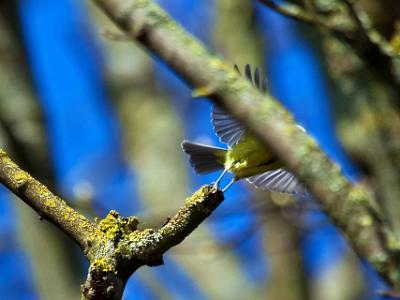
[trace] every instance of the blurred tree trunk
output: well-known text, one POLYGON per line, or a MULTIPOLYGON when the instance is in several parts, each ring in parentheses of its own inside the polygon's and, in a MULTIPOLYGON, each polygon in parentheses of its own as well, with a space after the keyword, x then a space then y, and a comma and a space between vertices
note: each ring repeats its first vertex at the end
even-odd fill
MULTIPOLYGON (((271 207, 269 211, 265 211, 266 216, 266 221, 267 233, 265 237, 265 244, 266 252, 268 256, 270 264, 270 277, 268 283, 269 288, 266 295, 266 299, 293 300, 310 299, 309 292, 310 287, 305 272, 303 264, 303 259, 301 251, 301 231, 293 223, 298 222, 299 224, 302 217, 300 214, 295 216, 292 224, 283 216, 282 212, 289 203, 286 206, 285 201, 278 200, 279 205, 274 201, 269 200, 271 207)), ((265 197, 260 197, 259 202, 266 202, 265 197)))
MULTIPOLYGON (((0 127, 2 144, 22 166, 53 189, 55 189, 44 131, 43 120, 34 91, 28 69, 19 31, 16 1, 5 1, 0 4, 0 127)), ((56 300, 79 299, 79 292, 76 288, 81 278, 76 277, 76 263, 71 264, 71 242, 52 225, 46 222, 40 222, 36 213, 20 201, 15 201, 18 213, 19 229, 19 239, 27 252, 33 267, 32 277, 36 283, 41 299, 56 300)))
MULTIPOLYGON (((345 146, 354 159, 362 168, 366 176, 365 178, 372 187, 375 194, 387 216, 387 221, 393 226, 398 238, 400 234, 400 220, 398 212, 400 211, 400 175, 398 171, 400 167, 400 141, 398 137, 400 133, 400 118, 398 107, 400 100, 400 85, 394 86, 382 81, 380 77, 369 69, 364 62, 354 55, 351 51, 336 40, 326 35, 322 38, 326 59, 326 63, 336 89, 335 105, 337 109, 338 128, 340 136, 345 146)), ((396 38, 396 23, 400 16, 399 6, 392 1, 381 1, 364 0, 356 2, 359 13, 368 15, 371 23, 384 36, 390 40, 396 38)), ((391 72, 397 72, 394 68, 391 72)))

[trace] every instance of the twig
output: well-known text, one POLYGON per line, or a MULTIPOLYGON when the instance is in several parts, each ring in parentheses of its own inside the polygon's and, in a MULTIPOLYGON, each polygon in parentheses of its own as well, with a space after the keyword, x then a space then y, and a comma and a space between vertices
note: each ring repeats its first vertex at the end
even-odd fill
POLYGON ((346 6, 351 16, 355 22, 359 30, 364 30, 364 27, 362 22, 356 10, 355 9, 353 4, 351 0, 342 0, 343 2, 346 6))
POLYGON ((260 0, 258 1, 273 10, 283 15, 306 24, 318 27, 334 36, 352 48, 355 54, 361 58, 368 66, 394 87, 398 88, 399 82, 395 74, 391 71, 395 59, 398 59, 398 55, 388 41, 376 30, 368 27, 359 16, 350 0, 342 0, 347 7, 352 18, 356 25, 356 29, 344 28, 338 23, 326 21, 326 16, 321 16, 317 13, 309 12, 298 5, 290 4, 278 4, 271 0, 260 0))
POLYGON ((163 60, 193 87, 197 88, 208 87, 209 97, 239 120, 253 132, 265 146, 270 148, 302 181, 317 198, 322 207, 345 235, 355 251, 369 261, 376 270, 393 285, 400 285, 398 273, 400 244, 384 223, 371 195, 360 185, 355 186, 342 175, 340 170, 320 149, 315 140, 296 127, 292 117, 281 105, 268 94, 263 96, 244 79, 237 75, 233 68, 208 52, 205 47, 182 29, 159 7, 151 0, 94 0, 120 28, 163 60))
POLYGON ((352 1, 350 0, 342 0, 346 6, 352 18, 356 24, 357 30, 361 36, 361 38, 367 41, 372 45, 375 45, 381 52, 389 57, 393 57, 396 56, 396 52, 384 36, 383 36, 376 30, 369 25, 365 24, 367 22, 364 22, 360 15, 356 10, 352 1))
POLYGON ((123 218, 115 211, 111 211, 106 218, 99 222, 98 226, 106 236, 92 257, 91 264, 86 282, 82 287, 84 299, 120 299, 126 282, 130 275, 143 265, 154 266, 163 264, 163 254, 172 247, 180 243, 194 230, 217 208, 224 198, 221 191, 217 191, 209 186, 204 186, 186 200, 183 206, 176 215, 172 218, 159 230, 147 229, 140 231, 136 228, 138 221, 135 217, 123 218))
POLYGON ((324 21, 324 19, 320 18, 316 15, 304 9, 300 6, 293 4, 285 3, 287 4, 278 4, 271 0, 260 0, 258 1, 275 11, 283 15, 291 18, 298 21, 309 24, 319 26, 330 31, 335 30, 334 28, 324 21))

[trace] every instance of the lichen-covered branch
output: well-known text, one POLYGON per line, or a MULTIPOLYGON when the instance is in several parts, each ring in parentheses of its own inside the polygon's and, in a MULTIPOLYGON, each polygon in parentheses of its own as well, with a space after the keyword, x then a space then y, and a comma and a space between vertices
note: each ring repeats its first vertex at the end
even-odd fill
POLYGON ((224 198, 222 192, 210 186, 204 186, 186 200, 175 216, 167 221, 160 229, 149 229, 139 230, 137 226, 139 222, 136 217, 121 217, 118 212, 112 211, 102 220, 93 223, 70 207, 61 199, 49 191, 46 187, 31 176, 10 159, 4 151, 0 149, 0 182, 35 210, 40 216, 56 225, 83 248, 85 254, 90 262, 90 266, 86 282, 82 287, 82 299, 121 299, 126 280, 140 267, 144 265, 154 266, 162 264, 164 253, 172 247, 180 243, 194 230, 217 208, 224 198))
POLYGON ((82 287, 84 299, 120 299, 126 280, 142 265, 155 266, 163 264, 163 254, 172 247, 180 243, 208 217, 218 206, 224 198, 223 193, 209 186, 204 186, 186 200, 183 206, 174 217, 168 220, 164 226, 157 230, 153 229, 137 230, 138 221, 135 217, 123 218, 115 211, 111 211, 106 218, 98 222, 98 227, 104 234, 102 241, 91 249, 91 264, 86 282, 82 287))
POLYGON ((9 158, 5 151, 0 149, 0 182, 35 210, 41 218, 45 219, 58 226, 79 245, 85 249, 91 242, 90 238, 100 233, 96 227, 88 220, 69 206, 61 199, 48 190, 48 188, 35 179, 29 174, 23 170, 14 162, 9 158))
POLYGON ((292 117, 278 102, 269 95, 263 96, 244 79, 239 76, 230 66, 212 54, 199 42, 182 29, 158 6, 151 0, 94 0, 124 32, 162 59, 196 89, 196 94, 207 95, 241 121, 268 147, 272 149, 303 182, 317 198, 322 207, 345 235, 355 251, 369 261, 376 270, 393 285, 400 285, 399 243, 384 223, 381 215, 374 205, 374 200, 363 186, 350 183, 341 173, 340 168, 336 165, 322 152, 314 139, 296 127, 292 117))

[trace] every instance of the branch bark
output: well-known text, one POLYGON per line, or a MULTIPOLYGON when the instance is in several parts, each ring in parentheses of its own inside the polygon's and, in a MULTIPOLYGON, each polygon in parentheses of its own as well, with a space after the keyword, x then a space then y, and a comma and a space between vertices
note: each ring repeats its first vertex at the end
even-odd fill
POLYGON ((180 243, 194 230, 217 208, 224 198, 222 192, 214 189, 210 186, 204 186, 186 200, 183 206, 174 217, 167 221, 163 227, 157 230, 151 229, 137 230, 138 221, 135 217, 123 218, 115 211, 111 211, 106 218, 98 223, 98 227, 104 235, 98 242, 98 246, 91 250, 91 264, 86 282, 82 287, 83 299, 121 299, 126 280, 142 265, 155 266, 163 264, 163 254, 172 247, 180 243))
POLYGON ((322 207, 345 236, 356 252, 370 262, 373 267, 393 286, 400 286, 399 261, 400 244, 388 227, 384 224, 382 216, 374 204, 374 199, 361 184, 352 185, 341 173, 340 168, 336 165, 322 152, 314 139, 296 127, 291 115, 270 95, 262 96, 251 84, 241 77, 229 66, 217 57, 212 55, 203 45, 178 26, 163 10, 150 0, 92 0, 128 35, 162 59, 195 89, 196 94, 209 97, 246 125, 260 140, 265 146, 271 148, 276 154, 302 181, 317 198, 322 207))
POLYGON ((224 198, 222 192, 214 189, 210 186, 204 186, 186 200, 184 204, 174 217, 168 220, 164 226, 157 230, 151 229, 137 230, 138 221, 136 217, 123 218, 116 211, 112 211, 102 220, 93 223, 70 207, 60 198, 52 193, 42 184, 31 176, 10 159, 4 151, 0 149, 0 182, 35 210, 43 218, 56 225, 79 245, 80 245, 90 262, 90 266, 86 282, 82 287, 83 299, 121 299, 126 281, 138 268, 144 265, 155 266, 163 263, 163 254, 172 247, 180 243, 194 230, 217 208, 224 198))
POLYGON ((49 191, 48 188, 35 179, 29 174, 23 170, 14 162, 10 159, 4 151, 0 149, 0 182, 6 186, 10 190, 38 213, 40 217, 47 220, 56 225, 84 249, 91 243, 91 237, 99 233, 95 226, 88 220, 70 207, 61 199, 49 191))
POLYGON ((372 70, 377 74, 379 78, 398 93, 399 89, 399 81, 395 73, 392 69, 398 64, 398 55, 391 45, 379 31, 374 29, 370 24, 366 24, 360 17, 351 1, 347 0, 341 0, 347 9, 347 11, 341 13, 340 19, 335 12, 331 17, 325 13, 319 13, 315 10, 311 12, 304 8, 298 5, 289 3, 279 4, 272 0, 259 0, 260 3, 282 15, 297 21, 317 27, 337 38, 345 44, 351 47, 356 55, 372 70))

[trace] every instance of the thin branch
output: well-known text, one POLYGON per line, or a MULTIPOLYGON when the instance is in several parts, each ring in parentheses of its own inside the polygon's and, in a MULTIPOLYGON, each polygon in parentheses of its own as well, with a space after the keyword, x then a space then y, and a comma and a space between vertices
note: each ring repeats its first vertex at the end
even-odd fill
POLYGON ((351 33, 340 24, 336 24, 335 22, 330 22, 326 16, 319 14, 313 2, 309 0, 306 0, 306 9, 298 5, 290 3, 279 4, 274 1, 276 0, 257 0, 262 4, 276 12, 282 15, 299 22, 320 28, 322 32, 326 32, 331 34, 335 37, 351 45, 351 33))
POLYGON ((370 37, 369 29, 365 26, 363 22, 355 8, 352 1, 350 0, 342 0, 343 3, 347 9, 349 14, 351 18, 355 24, 356 30, 355 30, 357 38, 363 43, 367 42, 371 44, 376 44, 370 37))
MULTIPOLYGON (((315 10, 306 9, 298 5, 289 3, 279 4, 272 0, 259 0, 260 3, 282 15, 303 23, 319 28, 324 32, 330 33, 334 37, 351 47, 356 55, 360 57, 369 67, 369 68, 393 86, 397 87, 400 83, 391 70, 397 55, 397 53, 386 39, 376 30, 375 30, 363 20, 355 9, 351 0, 342 0, 348 11, 350 17, 355 26, 349 27, 350 26, 343 27, 343 22, 329 21, 328 17, 320 14, 315 10)), ((308 0, 306 2, 307 9, 311 7, 311 2, 308 0)))
POLYGON ((359 30, 364 30, 364 27, 362 22, 354 6, 352 1, 350 0, 342 0, 343 4, 344 3, 348 10, 351 17, 352 17, 356 24, 359 30))
POLYGON ((333 28, 322 18, 320 18, 316 15, 302 8, 301 6, 287 3, 283 4, 278 4, 273 0, 258 0, 263 4, 278 13, 298 21, 308 24, 319 26, 330 31, 334 31, 337 30, 333 28))
POLYGON ((274 99, 269 95, 263 96, 244 79, 237 74, 234 69, 215 56, 211 55, 203 45, 182 29, 158 6, 152 0, 94 0, 124 32, 162 59, 184 79, 199 91, 208 95, 214 102, 223 107, 252 131, 265 146, 273 150, 276 154, 302 181, 317 198, 322 207, 345 235, 355 251, 369 261, 376 270, 393 285, 400 285, 398 273, 399 265, 399 242, 383 222, 383 218, 374 204, 374 199, 362 185, 353 185, 342 175, 339 167, 333 163, 320 149, 315 140, 297 128, 291 115, 274 99))
POLYGON ((10 159, 4 151, 0 149, 0 182, 37 212, 41 218, 45 219, 58 226, 82 248, 86 248, 91 242, 91 238, 97 234, 101 234, 91 222, 70 207, 61 199, 48 190, 48 188, 35 179, 29 174, 23 170, 14 162, 10 159))
POLYGON ((356 25, 357 30, 361 36, 361 38, 365 40, 372 45, 375 45, 381 52, 389 57, 393 57, 396 56, 396 52, 384 36, 381 35, 378 31, 371 27, 371 25, 366 23, 361 17, 359 13, 354 6, 353 1, 349 0, 342 0, 348 10, 351 17, 354 21, 356 25))
POLYGON ((163 263, 163 254, 172 247, 180 243, 193 231, 217 208, 224 198, 222 191, 217 191, 210 186, 204 186, 186 200, 182 208, 163 227, 158 230, 151 229, 137 230, 138 221, 135 217, 123 218, 115 211, 111 211, 106 218, 99 222, 98 226, 106 237, 100 245, 92 259, 87 279, 82 288, 84 299, 120 299, 127 279, 142 265, 155 266, 163 263))
POLYGON ((273 0, 258 0, 264 5, 282 15, 309 25, 321 28, 322 30, 331 34, 353 49, 354 53, 358 56, 377 74, 393 86, 398 88, 399 82, 395 74, 391 71, 396 59, 398 59, 398 55, 388 41, 376 30, 367 25, 356 11, 350 0, 343 0, 355 25, 355 29, 348 28, 343 26, 342 22, 338 23, 334 21, 327 21, 327 17, 316 12, 309 12, 300 6, 293 4, 278 4, 273 0))

